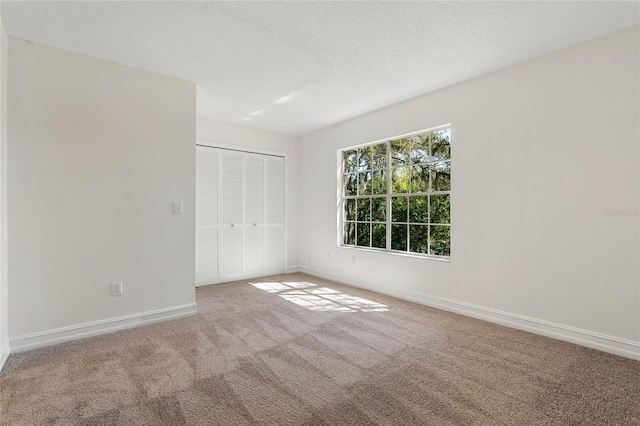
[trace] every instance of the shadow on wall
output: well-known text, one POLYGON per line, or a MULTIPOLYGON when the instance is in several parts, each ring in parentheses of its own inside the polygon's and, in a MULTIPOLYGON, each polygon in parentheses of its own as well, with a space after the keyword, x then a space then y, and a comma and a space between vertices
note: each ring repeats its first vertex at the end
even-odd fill
POLYGON ((286 300, 313 311, 354 312, 384 312, 388 311, 387 306, 382 304, 358 297, 349 295, 327 287, 319 287, 315 284, 306 282, 268 282, 264 283, 249 283, 253 286, 267 292, 276 294, 286 300))

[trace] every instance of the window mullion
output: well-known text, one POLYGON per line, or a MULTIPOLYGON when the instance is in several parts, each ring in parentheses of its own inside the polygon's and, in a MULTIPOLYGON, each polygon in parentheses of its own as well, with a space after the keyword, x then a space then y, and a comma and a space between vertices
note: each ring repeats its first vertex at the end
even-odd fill
POLYGON ((389 251, 391 250, 391 240, 392 236, 391 231, 391 195, 392 191, 391 184, 392 181, 391 176, 391 142, 387 140, 387 154, 386 177, 387 184, 386 199, 387 199, 386 204, 386 250, 389 251))
MULTIPOLYGON (((431 228, 431 194, 429 194, 427 200, 428 211, 427 220, 428 218, 427 225, 427 254, 431 253, 430 243, 431 245, 431 234, 430 236, 431 228)), ((431 161, 432 147, 431 148, 432 138, 430 133, 428 136, 428 156, 427 158, 429 162, 428 164, 431 165, 431 161)), ((432 170, 429 166, 429 172, 428 179, 429 179, 427 188, 430 193, 433 189, 432 186, 432 170)))

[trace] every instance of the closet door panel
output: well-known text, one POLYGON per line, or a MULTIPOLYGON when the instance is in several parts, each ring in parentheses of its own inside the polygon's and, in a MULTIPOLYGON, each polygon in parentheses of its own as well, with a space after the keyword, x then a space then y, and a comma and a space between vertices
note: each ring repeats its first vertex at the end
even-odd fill
POLYGON ((200 227, 196 233, 196 286, 201 286, 220 283, 220 278, 218 263, 218 227, 212 228, 200 227))
POLYGON ((218 258, 218 238, 219 234, 218 223, 219 216, 218 211, 219 182, 218 177, 218 152, 209 148, 201 147, 196 147, 196 209, 195 213, 196 229, 196 286, 214 284, 220 281, 218 258))
POLYGON ((210 148, 202 147, 197 147, 196 156, 196 226, 218 226, 218 152, 210 148))
POLYGON ((285 219, 285 175, 284 158, 278 157, 268 157, 265 159, 266 167, 266 235, 265 272, 268 274, 279 274, 285 272, 285 229, 284 225, 285 219))
POLYGON ((237 280, 242 278, 242 203, 243 186, 242 182, 243 160, 243 155, 239 152, 220 150, 220 219, 221 223, 220 228, 221 235, 220 240, 221 282, 237 280))
POLYGON ((244 175, 245 179, 245 190, 244 194, 245 204, 245 225, 256 225, 264 223, 265 207, 264 209, 265 199, 265 163, 264 156, 253 154, 246 154, 245 161, 245 171, 244 175))
POLYGON ((258 225, 247 225, 244 229, 244 272, 245 278, 251 278, 263 275, 265 270, 265 227, 258 225))
POLYGON ((283 225, 269 225, 266 229, 266 240, 265 271, 267 275, 276 274, 282 274, 285 270, 285 234, 283 225))
POLYGON ((265 158, 266 166, 266 220, 268 224, 283 224, 285 217, 285 187, 284 164, 284 158, 278 157, 269 157, 265 158))
POLYGON ((242 168, 243 158, 242 153, 220 151, 220 167, 221 171, 220 178, 221 205, 220 206, 221 225, 240 225, 242 222, 242 168))
POLYGON ((221 262, 221 281, 224 282, 241 279, 243 271, 242 266, 243 262, 242 241, 242 228, 235 225, 221 228, 221 242, 220 246, 221 250, 220 256, 221 262))

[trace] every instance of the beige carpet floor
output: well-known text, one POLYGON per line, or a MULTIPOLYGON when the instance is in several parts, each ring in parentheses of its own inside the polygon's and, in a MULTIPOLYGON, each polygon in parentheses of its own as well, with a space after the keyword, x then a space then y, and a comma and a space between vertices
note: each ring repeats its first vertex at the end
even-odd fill
POLYGON ((640 362, 422 306, 300 274, 294 274, 206 287, 197 290, 198 314, 191 317, 11 355, 0 377, 0 424, 5 425, 487 425, 640 425, 640 362))

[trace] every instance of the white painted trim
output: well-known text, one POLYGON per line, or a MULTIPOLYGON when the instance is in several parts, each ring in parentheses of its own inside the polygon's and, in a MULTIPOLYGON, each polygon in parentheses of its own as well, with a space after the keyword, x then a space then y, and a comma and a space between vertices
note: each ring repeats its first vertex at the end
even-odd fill
MULTIPOLYGON (((354 250, 358 252, 366 252, 397 256, 431 260, 436 261, 450 263, 452 259, 449 257, 417 253, 399 251, 388 249, 390 250, 379 248, 352 246, 340 244, 336 248, 341 249, 354 250)), ((412 223, 406 223, 410 225, 412 223)))
POLYGON ((1 372, 10 354, 11 353, 10 348, 9 340, 5 340, 7 341, 1 343, 0 346, 0 372, 1 372))
POLYGON ((291 265, 293 266, 289 266, 286 271, 287 274, 293 273, 297 273, 301 271, 301 266, 299 265, 291 265))
POLYGON ((20 352, 69 341, 113 332, 134 327, 190 316, 197 313, 197 308, 196 303, 192 303, 184 305, 114 318, 71 326, 25 335, 10 339, 10 348, 11 352, 20 352))
POLYGON ((207 146, 207 147, 223 149, 241 152, 251 153, 281 157, 285 158, 285 164, 289 153, 284 152, 265 150, 254 148, 250 148, 245 146, 221 143, 209 141, 201 139, 196 139, 196 145, 207 146))
POLYGON ((487 321, 508 327, 525 331, 568 342, 640 361, 640 342, 620 338, 521 315, 431 295, 411 291, 392 289, 388 287, 353 281, 346 282, 339 277, 321 270, 302 265, 298 269, 304 273, 348 285, 365 289, 423 305, 487 321))
POLYGON ((347 150, 351 150, 366 146, 395 140, 409 137, 425 133, 429 133, 434 132, 445 129, 451 127, 451 123, 446 123, 448 124, 444 124, 428 128, 398 135, 384 138, 373 141, 366 142, 351 146, 339 149, 339 152, 347 150))

